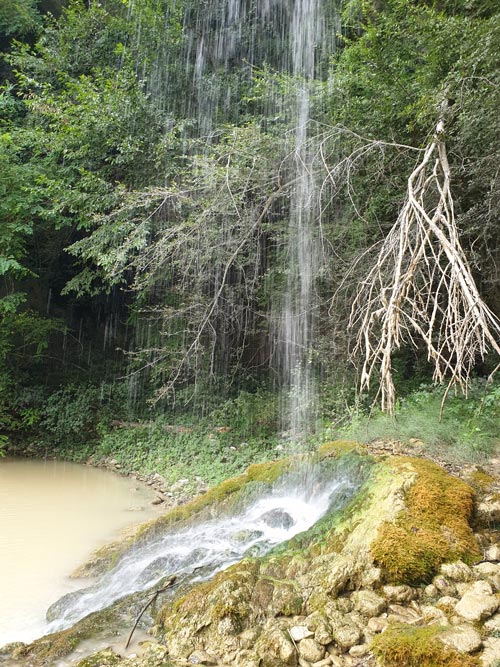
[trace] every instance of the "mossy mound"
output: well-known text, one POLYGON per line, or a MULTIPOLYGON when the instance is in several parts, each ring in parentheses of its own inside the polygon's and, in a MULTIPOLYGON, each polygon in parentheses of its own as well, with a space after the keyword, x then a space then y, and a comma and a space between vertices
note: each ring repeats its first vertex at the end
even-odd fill
POLYGON ((372 641, 371 648, 376 656, 381 667, 478 667, 479 663, 477 658, 459 652, 445 646, 437 639, 443 628, 437 625, 420 627, 397 625, 388 627, 387 630, 372 641))
POLYGON ((395 522, 386 522, 380 528, 378 536, 372 546, 372 554, 376 562, 382 566, 388 579, 396 583, 416 584, 429 582, 443 561, 462 560, 468 564, 480 558, 480 551, 470 526, 473 509, 474 493, 471 487, 462 481, 452 477, 437 465, 429 461, 420 459, 398 459, 393 465, 402 466, 410 463, 417 474, 415 482, 408 491, 405 498, 405 510, 399 514, 395 522))

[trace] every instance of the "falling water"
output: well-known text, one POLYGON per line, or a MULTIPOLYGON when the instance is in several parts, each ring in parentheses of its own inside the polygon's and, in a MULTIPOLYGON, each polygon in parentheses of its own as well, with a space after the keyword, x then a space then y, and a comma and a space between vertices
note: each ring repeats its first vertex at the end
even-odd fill
POLYGON ((321 41, 324 22, 319 0, 296 0, 291 25, 291 41, 293 72, 300 83, 295 99, 295 175, 296 185, 292 199, 289 223, 289 266, 287 288, 284 300, 279 339, 283 348, 279 351, 287 400, 284 410, 284 425, 288 424, 290 439, 294 442, 300 442, 313 430, 316 411, 316 387, 312 370, 314 321, 314 282, 318 266, 318 246, 316 237, 315 222, 317 217, 316 188, 314 177, 312 149, 308 141, 308 132, 310 117, 310 94, 309 87, 315 76, 315 52, 321 41))

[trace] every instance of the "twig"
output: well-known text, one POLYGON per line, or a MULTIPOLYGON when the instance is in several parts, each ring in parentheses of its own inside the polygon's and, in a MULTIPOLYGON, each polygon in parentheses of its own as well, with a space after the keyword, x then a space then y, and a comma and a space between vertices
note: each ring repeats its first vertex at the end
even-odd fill
POLYGON ((162 588, 155 591, 151 598, 143 608, 139 614, 137 618, 131 631, 124 649, 127 649, 129 645, 136 628, 141 618, 145 612, 154 602, 160 594, 164 592, 171 587, 176 582, 177 576, 173 575, 169 580, 162 588))

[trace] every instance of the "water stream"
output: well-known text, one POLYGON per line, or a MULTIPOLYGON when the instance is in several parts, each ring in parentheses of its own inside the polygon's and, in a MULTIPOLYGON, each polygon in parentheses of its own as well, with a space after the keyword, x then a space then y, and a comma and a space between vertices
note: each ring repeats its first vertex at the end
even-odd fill
POLYGON ((51 620, 49 631, 64 629, 90 613, 107 607, 124 596, 154 587, 167 577, 176 575, 177 583, 202 581, 247 556, 263 555, 277 545, 310 528, 328 511, 342 508, 359 488, 363 475, 356 469, 349 470, 341 467, 333 474, 315 465, 285 475, 270 487, 259 489, 235 512, 158 535, 147 543, 139 545, 125 554, 115 568, 106 574, 94 585, 65 596, 49 609, 48 616, 51 620))

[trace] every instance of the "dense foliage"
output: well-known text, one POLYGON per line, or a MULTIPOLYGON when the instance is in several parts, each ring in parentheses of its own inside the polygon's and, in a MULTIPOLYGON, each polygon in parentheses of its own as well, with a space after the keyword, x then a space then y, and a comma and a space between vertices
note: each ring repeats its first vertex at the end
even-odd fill
MULTIPOLYGON (((276 371, 276 332, 273 324, 288 281, 287 237, 295 164, 294 100, 301 85, 293 71, 289 33, 293 2, 271 3, 268 15, 257 1, 204 3, 200 0, 119 0, 52 2, 5 0, 0 9, 1 87, 0 96, 0 275, 0 416, 5 436, 41 427, 63 447, 93 434, 98 420, 144 418, 150 401, 171 420, 192 409, 206 417, 243 389, 248 397, 272 389, 276 371), (75 428, 64 431, 50 406, 69 404, 76 391, 89 411, 75 407, 75 428)), ((498 174, 500 136, 499 93, 500 11, 495 0, 402 0, 325 2, 325 27, 314 81, 308 81, 311 111, 307 137, 317 189, 313 205, 322 254, 317 280, 318 333, 312 363, 321 383, 324 418, 333 423, 353 401, 354 371, 348 362, 349 337, 346 330, 352 296, 363 268, 393 223, 404 196, 407 177, 445 107, 447 141, 460 234, 482 296, 494 311, 500 312, 499 233, 500 184, 498 174)), ((424 351, 406 348, 397 357, 398 383, 406 393, 429 379, 424 351)))

